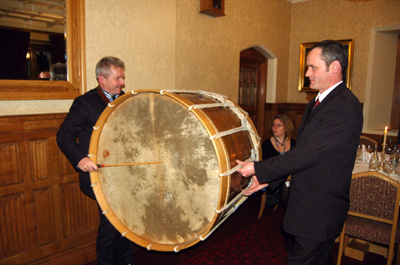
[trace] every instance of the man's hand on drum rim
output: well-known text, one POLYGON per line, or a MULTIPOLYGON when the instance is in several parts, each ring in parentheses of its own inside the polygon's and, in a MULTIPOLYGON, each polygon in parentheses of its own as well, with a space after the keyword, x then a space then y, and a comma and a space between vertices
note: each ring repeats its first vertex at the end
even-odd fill
POLYGON ((246 162, 238 160, 237 159, 237 163, 242 167, 236 171, 239 173, 244 177, 252 177, 252 182, 249 188, 249 189, 244 191, 244 195, 248 196, 262 189, 267 187, 268 185, 267 183, 263 184, 260 184, 257 178, 257 176, 255 176, 254 162, 246 162))
POLYGON ((252 178, 252 182, 248 190, 244 190, 244 194, 245 196, 249 196, 256 192, 265 188, 268 187, 268 183, 260 184, 258 180, 256 175, 253 175, 252 178))
POLYGON ((242 166, 241 168, 236 171, 241 174, 244 177, 250 177, 254 175, 255 174, 254 163, 255 162, 246 162, 238 160, 235 161, 239 164, 238 165, 242 166))
POLYGON ((90 158, 86 157, 82 159, 81 159, 78 164, 79 169, 80 169, 84 172, 90 172, 97 171, 98 169, 98 167, 90 158))

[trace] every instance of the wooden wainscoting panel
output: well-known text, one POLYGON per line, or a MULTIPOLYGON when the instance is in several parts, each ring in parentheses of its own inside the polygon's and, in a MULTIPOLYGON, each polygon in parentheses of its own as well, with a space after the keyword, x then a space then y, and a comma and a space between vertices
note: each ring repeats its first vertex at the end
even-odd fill
POLYGON ((0 169, 1 167, 0 174, 0 187, 2 187, 22 182, 22 178, 20 178, 21 174, 19 172, 18 162, 19 160, 19 152, 18 143, 10 143, 6 144, 0 144, 0 169))
POLYGON ((56 132, 67 114, 46 114, 39 115, 4 116, 0 118, 0 207, 0 264, 60 264, 67 261, 71 264, 84 264, 96 259, 95 242, 99 220, 97 203, 82 194, 79 188, 79 176, 59 149, 56 142, 56 132))
POLYGON ((93 218, 93 212, 87 210, 91 208, 89 207, 94 201, 89 199, 79 190, 79 183, 68 183, 62 185, 63 208, 63 218, 64 238, 68 238, 97 228, 97 224, 93 218))
POLYGON ((59 149, 58 152, 59 162, 58 160, 59 168, 59 175, 64 178, 64 177, 72 175, 77 176, 76 171, 68 160, 62 153, 59 149))
POLYGON ((29 141, 29 150, 32 166, 32 175, 35 180, 46 179, 50 177, 49 175, 48 168, 48 158, 49 152, 48 143, 48 139, 39 139, 37 140, 29 141))
POLYGON ((37 241, 39 246, 43 246, 51 243, 55 241, 56 237, 55 232, 55 220, 54 207, 52 198, 54 197, 52 193, 51 187, 45 187, 45 188, 34 190, 33 193, 35 209, 36 233, 37 241))
POLYGON ((24 197, 22 193, 6 196, 0 198, 0 243, 0 259, 2 259, 11 256, 17 255, 26 251, 28 246, 26 222, 24 202, 24 197))

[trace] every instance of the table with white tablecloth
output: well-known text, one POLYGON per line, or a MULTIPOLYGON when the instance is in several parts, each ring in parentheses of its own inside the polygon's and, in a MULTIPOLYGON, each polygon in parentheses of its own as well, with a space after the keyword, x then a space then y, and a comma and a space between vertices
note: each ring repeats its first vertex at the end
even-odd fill
MULTIPOLYGON (((369 168, 369 163, 361 161, 362 160, 356 160, 355 165, 353 170, 353 174, 357 173, 370 171, 369 168)), ((381 173, 384 175, 388 176, 395 181, 400 183, 400 175, 396 174, 389 174, 383 171, 379 171, 379 173, 381 173)))

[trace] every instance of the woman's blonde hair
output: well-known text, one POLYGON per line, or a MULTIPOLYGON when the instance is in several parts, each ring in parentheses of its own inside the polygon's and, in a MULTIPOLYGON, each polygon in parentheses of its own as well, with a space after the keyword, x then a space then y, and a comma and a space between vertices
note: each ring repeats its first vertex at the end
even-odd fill
POLYGON ((271 121, 268 128, 268 132, 270 133, 270 136, 273 136, 272 126, 274 121, 277 119, 279 119, 284 124, 285 130, 285 136, 289 138, 292 138, 293 134, 294 126, 292 121, 284 114, 279 114, 275 116, 271 121))

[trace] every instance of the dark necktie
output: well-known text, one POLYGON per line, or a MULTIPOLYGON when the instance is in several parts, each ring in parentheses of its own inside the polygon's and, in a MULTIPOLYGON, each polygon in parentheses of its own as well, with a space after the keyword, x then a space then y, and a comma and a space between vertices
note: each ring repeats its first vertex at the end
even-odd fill
POLYGON ((111 95, 112 101, 114 101, 117 97, 117 95, 111 95))
POLYGON ((320 103, 319 98, 318 98, 314 105, 312 110, 314 110, 320 103))

